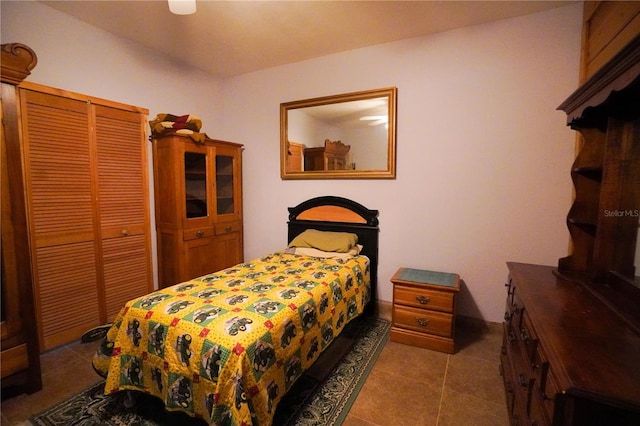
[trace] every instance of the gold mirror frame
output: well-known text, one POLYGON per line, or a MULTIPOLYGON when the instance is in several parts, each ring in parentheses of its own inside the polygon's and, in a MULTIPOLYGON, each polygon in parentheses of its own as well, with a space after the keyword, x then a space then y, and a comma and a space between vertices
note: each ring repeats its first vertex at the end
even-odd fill
MULTIPOLYGON (((384 88, 309 99, 284 103, 280 104, 281 164, 281 176, 282 180, 311 179, 396 179, 396 116, 397 88, 393 87, 384 88), (341 120, 348 115, 354 116, 353 107, 372 100, 386 100, 386 115, 388 119, 386 143, 387 150, 386 166, 382 168, 370 169, 357 169, 357 162, 346 154, 341 154, 339 164, 328 165, 329 147, 339 147, 341 152, 348 151, 352 143, 348 140, 336 140, 329 135, 319 139, 324 139, 325 147, 320 147, 321 143, 316 140, 314 146, 305 147, 304 141, 290 140, 290 112, 303 112, 317 111, 316 107, 320 107, 324 110, 329 106, 336 105, 335 110, 350 110, 350 113, 333 111, 332 115, 339 115, 341 120), (319 154, 324 156, 324 164, 322 170, 304 170, 304 158, 305 150, 309 157, 316 151, 323 151, 319 154), (292 170, 299 167, 297 161, 301 161, 301 170, 292 170), (289 163, 296 160, 295 166, 289 163), (289 148, 294 148, 295 153, 289 148)), ((354 141, 359 144, 366 143, 362 141, 354 141)), ((364 114, 364 112, 358 112, 354 114, 364 114)))

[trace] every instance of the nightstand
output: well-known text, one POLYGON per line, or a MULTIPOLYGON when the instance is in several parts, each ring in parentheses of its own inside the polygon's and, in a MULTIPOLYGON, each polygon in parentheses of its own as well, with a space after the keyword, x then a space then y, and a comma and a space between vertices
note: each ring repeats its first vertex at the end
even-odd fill
POLYGON ((458 274, 408 268, 400 268, 391 279, 393 286, 393 307, 392 316, 391 341, 448 353, 454 353, 455 306, 455 298, 460 289, 459 278, 458 274))

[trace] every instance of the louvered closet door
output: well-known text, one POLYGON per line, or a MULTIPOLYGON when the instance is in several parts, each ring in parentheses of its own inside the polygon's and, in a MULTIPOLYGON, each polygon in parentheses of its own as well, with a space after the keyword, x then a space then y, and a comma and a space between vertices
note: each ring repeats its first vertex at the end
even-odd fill
POLYGON ((147 175, 147 154, 144 134, 145 116, 135 112, 95 105, 98 184, 98 211, 100 227, 104 274, 104 287, 107 321, 111 321, 127 301, 152 291, 152 276, 150 254, 150 236, 148 228, 149 218, 147 175))
POLYGON ((26 181, 29 203, 29 223, 32 245, 34 281, 42 350, 54 347, 74 339, 88 329, 101 324, 97 282, 100 275, 95 267, 98 263, 94 224, 95 218, 92 200, 92 182, 88 108, 86 103, 44 93, 21 90, 21 112, 24 130, 23 134, 25 159, 26 181))

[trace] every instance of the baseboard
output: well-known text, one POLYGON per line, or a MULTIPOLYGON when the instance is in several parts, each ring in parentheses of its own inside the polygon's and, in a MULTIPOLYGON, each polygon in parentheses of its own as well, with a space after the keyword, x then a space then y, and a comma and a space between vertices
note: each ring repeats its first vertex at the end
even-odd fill
POLYGON ((391 302, 380 300, 376 300, 376 315, 381 318, 391 322, 392 320, 392 306, 393 306, 391 302))
POLYGON ((498 333, 502 333, 502 323, 499 323, 487 321, 478 318, 461 315, 456 315, 456 327, 461 326, 472 327, 477 329, 489 331, 498 333))

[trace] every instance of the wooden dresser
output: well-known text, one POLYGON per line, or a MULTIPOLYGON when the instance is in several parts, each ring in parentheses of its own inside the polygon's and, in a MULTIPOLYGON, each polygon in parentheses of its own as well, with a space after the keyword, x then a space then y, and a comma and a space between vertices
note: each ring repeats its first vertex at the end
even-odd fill
POLYGON ((508 262, 509 270, 501 364, 511 425, 640 425, 640 333, 601 300, 578 283, 561 279, 555 275, 553 267, 508 262))
MULTIPOLYGON (((578 154, 570 170, 575 196, 566 220, 572 243, 572 252, 558 261, 557 267, 508 262, 509 276, 501 364, 511 425, 640 425, 640 278, 638 274, 640 199, 640 36, 636 30, 635 37, 608 62, 593 74, 558 107, 567 114, 567 124, 581 135, 578 154)), ((629 8, 621 2, 602 2, 606 18, 616 4, 628 12, 629 8)), ((637 22, 637 6, 632 5, 629 22, 637 22)), ((603 16, 589 15, 593 24, 603 16)))
POLYGON ((391 341, 451 353, 455 351, 454 333, 455 329, 455 300, 460 288, 458 274, 429 271, 407 268, 400 268, 391 279, 393 286, 393 305, 392 316, 391 341))
POLYGON ((347 161, 347 155, 351 146, 343 144, 341 141, 331 141, 327 138, 323 147, 304 148, 304 171, 340 170, 344 170, 348 168, 347 161))
POLYGON ((153 138, 156 218, 159 279, 160 287, 166 287, 232 266, 243 261, 242 184, 242 144, 206 138, 201 144, 188 136, 170 134, 153 138))

